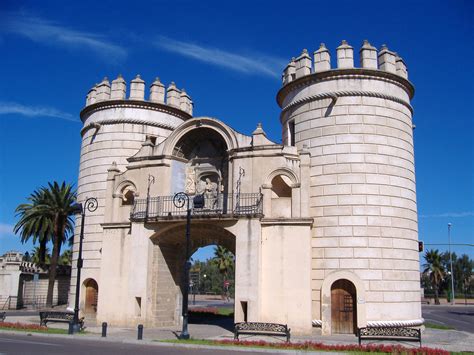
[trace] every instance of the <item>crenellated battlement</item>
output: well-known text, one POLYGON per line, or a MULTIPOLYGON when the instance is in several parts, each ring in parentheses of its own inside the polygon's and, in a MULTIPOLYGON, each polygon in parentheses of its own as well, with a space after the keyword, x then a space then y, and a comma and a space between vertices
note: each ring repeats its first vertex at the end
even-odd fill
MULTIPOLYGON (((178 89, 173 81, 166 89, 165 86, 158 77, 155 80, 150 86, 148 100, 145 99, 145 81, 141 79, 139 74, 130 82, 129 100, 140 101, 147 101, 155 103, 164 104, 181 110, 192 116, 193 110, 193 102, 184 89, 178 89)), ((127 100, 126 94, 127 90, 127 83, 120 74, 118 77, 110 83, 107 77, 90 89, 86 97, 86 107, 96 103, 117 100, 127 100)))
MULTIPOLYGON (((344 39, 336 49, 336 66, 331 69, 331 55, 324 43, 321 43, 320 48, 313 53, 313 59, 309 54, 307 49, 303 49, 302 53, 296 58, 292 58, 284 70, 282 76, 283 86, 301 77, 315 73, 324 72, 333 69, 347 69, 356 68, 354 65, 354 49, 344 39)), ((407 68, 402 58, 395 52, 389 50, 384 44, 379 51, 365 39, 359 51, 360 68, 378 70, 392 73, 408 80, 408 73, 407 68)))

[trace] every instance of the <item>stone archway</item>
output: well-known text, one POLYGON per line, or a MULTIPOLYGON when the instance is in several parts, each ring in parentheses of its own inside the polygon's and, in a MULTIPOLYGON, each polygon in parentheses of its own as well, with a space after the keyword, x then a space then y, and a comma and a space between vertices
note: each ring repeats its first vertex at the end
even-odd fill
MULTIPOLYGON (((151 237, 153 244, 152 302, 151 309, 154 326, 171 326, 180 324, 181 320, 181 314, 183 278, 183 272, 185 257, 185 223, 178 223, 165 228, 151 237)), ((201 221, 193 221, 191 225, 191 241, 190 256, 199 248, 214 244, 224 246, 235 255, 236 253, 236 236, 219 225, 201 221)), ((234 285, 237 289, 238 284, 234 285)))
POLYGON ((331 330, 332 334, 352 334, 356 333, 357 323, 356 289, 353 283, 345 279, 340 279, 331 284, 331 330))
POLYGON ((97 282, 93 279, 86 279, 83 284, 85 290, 84 309, 84 314, 89 315, 95 316, 97 312, 98 296, 99 289, 97 282))
POLYGON ((329 273, 325 278, 321 287, 321 310, 322 332, 323 335, 330 335, 332 332, 332 287, 338 280, 347 280, 354 286, 356 298, 353 301, 356 309, 354 322, 357 328, 365 327, 367 325, 366 314, 366 310, 365 289, 363 281, 353 272, 349 270, 343 270, 337 271, 329 273))

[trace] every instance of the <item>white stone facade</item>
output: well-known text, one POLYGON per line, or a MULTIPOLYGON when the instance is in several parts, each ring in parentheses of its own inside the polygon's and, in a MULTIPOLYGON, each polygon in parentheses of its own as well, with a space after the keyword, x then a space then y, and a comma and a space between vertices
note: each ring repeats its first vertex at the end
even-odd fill
MULTIPOLYGON (((110 84, 106 78, 89 92, 81 117, 84 123, 78 189, 79 201, 95 196, 99 202, 98 210, 86 216, 82 284, 94 279, 98 286, 97 321, 123 325, 143 323, 156 326, 178 324, 180 320, 181 276, 184 263, 184 213, 172 206, 172 195, 185 190, 192 198, 201 194, 205 197, 205 208, 193 208, 191 231, 192 249, 216 243, 226 246, 236 254, 236 280, 235 319, 286 323, 297 333, 310 333, 312 325, 321 326, 324 334, 341 331, 335 324, 350 322, 350 329, 375 324, 421 324, 417 220, 411 99, 414 91, 403 60, 384 46, 379 52, 366 41, 360 51, 361 68, 355 68, 353 48, 344 41, 336 50, 337 68, 331 70, 331 55, 323 44, 311 57, 306 50, 288 64, 283 74, 283 86, 276 97, 281 109, 283 145, 268 141, 260 124, 250 137, 239 134, 221 121, 206 117, 192 118, 192 100, 172 82, 166 90, 158 79, 151 84, 149 99, 145 101, 144 82, 139 76, 130 83, 130 98, 126 99, 126 83, 120 76, 110 84), (334 310, 340 291, 352 320, 340 320, 334 310)), ((76 263, 78 244, 75 237, 73 267, 76 263)), ((80 302, 84 305, 87 290, 83 285, 80 302)), ((70 295, 70 305, 74 304, 74 294, 70 295)), ((71 285, 76 283, 74 270, 71 285)))

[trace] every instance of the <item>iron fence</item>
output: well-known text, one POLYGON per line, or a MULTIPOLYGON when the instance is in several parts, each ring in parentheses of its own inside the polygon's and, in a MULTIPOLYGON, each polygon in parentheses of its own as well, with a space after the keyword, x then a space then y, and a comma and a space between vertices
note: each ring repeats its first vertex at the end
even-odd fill
MULTIPOLYGON (((243 193, 239 194, 219 194, 215 197, 211 197, 203 195, 190 196, 190 204, 192 216, 213 217, 217 217, 225 215, 240 216, 257 216, 263 214, 263 201, 261 193, 243 193), (204 206, 199 208, 194 204, 194 199, 199 196, 204 206)), ((152 220, 182 217, 186 217, 187 204, 180 208, 174 205, 173 200, 174 196, 159 196, 145 199, 135 199, 131 214, 131 220, 135 221, 146 220, 152 220)))

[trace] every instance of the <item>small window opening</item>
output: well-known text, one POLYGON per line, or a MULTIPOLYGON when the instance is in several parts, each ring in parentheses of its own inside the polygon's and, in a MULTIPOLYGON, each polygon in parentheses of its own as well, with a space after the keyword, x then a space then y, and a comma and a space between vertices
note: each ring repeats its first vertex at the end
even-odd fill
POLYGON ((134 205, 134 199, 135 198, 134 191, 131 190, 127 188, 125 188, 123 192, 122 202, 122 206, 134 205))
POLYGON ((243 313, 244 322, 247 322, 248 320, 248 305, 247 301, 241 301, 242 315, 243 313))
POLYGON ((146 140, 150 140, 153 145, 156 145, 157 137, 155 136, 146 136, 146 140))
POLYGON ((141 297, 135 297, 136 302, 135 307, 135 315, 138 317, 142 316, 141 315, 141 297))
POLYGON ((288 125, 289 133, 289 142, 288 142, 290 146, 295 146, 295 123, 294 121, 290 121, 288 125))

